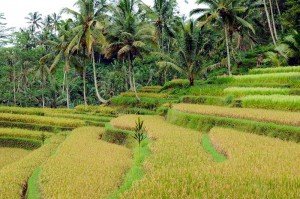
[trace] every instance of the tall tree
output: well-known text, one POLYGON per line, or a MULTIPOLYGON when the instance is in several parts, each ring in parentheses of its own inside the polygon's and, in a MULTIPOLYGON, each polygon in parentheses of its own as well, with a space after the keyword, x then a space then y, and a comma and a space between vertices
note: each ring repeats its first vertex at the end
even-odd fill
POLYGON ((29 13, 27 17, 24 19, 26 19, 28 24, 30 25, 30 30, 31 28, 32 32, 35 32, 36 30, 41 28, 42 27, 42 23, 43 19, 42 18, 42 14, 41 14, 38 12, 34 12, 32 13, 33 12, 29 13))
POLYGON ((109 58, 115 56, 116 54, 119 59, 128 61, 128 72, 130 87, 131 91, 135 92, 137 99, 139 99, 137 91, 134 72, 133 67, 133 61, 137 56, 142 56, 142 52, 146 51, 147 47, 146 42, 153 42, 154 38, 154 32, 152 26, 145 25, 138 21, 137 16, 134 10, 135 0, 120 0, 120 1, 117 7, 114 11, 114 21, 115 23, 113 31, 113 35, 116 40, 114 41, 107 47, 105 55, 109 58))
MULTIPOLYGON (((197 74, 203 74, 219 66, 219 64, 214 65, 210 66, 204 66, 204 61, 208 56, 209 52, 210 54, 209 38, 204 37, 199 29, 195 27, 195 21, 191 21, 186 24, 182 23, 181 26, 181 33, 177 35, 176 40, 178 46, 176 50, 177 53, 172 56, 166 54, 161 56, 163 60, 156 63, 162 68, 170 67, 174 69, 188 78, 191 87, 194 85, 195 79, 197 74)), ((161 54, 154 53, 158 56, 161 54)))
POLYGON ((6 44, 8 39, 9 39, 10 33, 10 31, 13 29, 11 28, 7 28, 6 25, 7 25, 5 21, 7 19, 5 18, 3 13, 0 13, 0 47, 5 44, 6 44))
POLYGON ((75 26, 72 30, 73 36, 69 45, 67 49, 66 49, 70 54, 76 51, 83 51, 87 58, 88 58, 92 61, 94 81, 94 84, 96 96, 101 103, 107 103, 107 100, 101 97, 99 92, 98 85, 96 70, 95 55, 95 49, 101 47, 99 48, 103 48, 106 44, 106 39, 103 33, 104 26, 102 22, 104 13, 107 8, 106 0, 99 1, 95 0, 78 0, 75 5, 79 8, 79 12, 76 11, 69 8, 65 8, 64 11, 65 12, 73 15, 77 21, 75 22, 75 26))
POLYGON ((209 6, 206 7, 197 8, 191 11, 191 15, 198 14, 202 15, 197 19, 199 22, 199 26, 201 27, 209 23, 214 23, 223 27, 224 31, 226 46, 227 56, 227 60, 228 74, 232 76, 231 67, 230 46, 229 42, 234 31, 238 31, 235 28, 236 24, 240 24, 250 29, 254 32, 254 29, 251 24, 244 19, 240 17, 243 13, 247 11, 247 7, 239 0, 198 0, 197 3, 200 4, 205 4, 209 6))

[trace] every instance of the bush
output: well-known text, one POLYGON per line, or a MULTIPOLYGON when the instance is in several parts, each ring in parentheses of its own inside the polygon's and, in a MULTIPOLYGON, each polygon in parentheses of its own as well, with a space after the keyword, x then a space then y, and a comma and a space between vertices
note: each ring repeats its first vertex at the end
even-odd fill
POLYGON ((198 130, 206 129, 212 126, 217 126, 228 127, 237 129, 251 133, 273 137, 279 138, 285 140, 289 140, 297 142, 300 142, 300 127, 295 127, 284 125, 279 125, 272 123, 260 122, 242 119, 239 119, 222 117, 206 115, 186 113, 175 110, 169 110, 167 117, 168 121, 174 124, 198 130))

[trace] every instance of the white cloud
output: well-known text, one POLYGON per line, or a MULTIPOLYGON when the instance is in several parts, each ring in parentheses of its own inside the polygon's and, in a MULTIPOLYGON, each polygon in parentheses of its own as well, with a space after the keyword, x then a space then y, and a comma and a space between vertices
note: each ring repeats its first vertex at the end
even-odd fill
MULTIPOLYGON (((4 13, 9 27, 16 27, 18 28, 27 26, 25 18, 28 14, 28 13, 38 11, 45 16, 48 14, 56 13, 60 12, 62 8, 67 7, 71 7, 75 4, 75 0, 0 0, 0 12, 4 13)), ((185 4, 185 0, 178 0, 179 8, 181 14, 186 14, 184 15, 189 16, 189 12, 196 7, 195 0, 187 0, 190 2, 185 4)), ((144 0, 144 2, 153 5, 153 0, 144 0)))

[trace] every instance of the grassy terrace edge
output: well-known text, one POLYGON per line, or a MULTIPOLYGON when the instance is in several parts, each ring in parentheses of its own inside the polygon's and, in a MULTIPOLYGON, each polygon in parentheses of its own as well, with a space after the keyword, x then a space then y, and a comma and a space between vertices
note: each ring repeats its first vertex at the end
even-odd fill
MULTIPOLYGON (((134 182, 139 180, 143 177, 144 173, 143 168, 143 163, 144 161, 150 153, 149 143, 149 139, 148 138, 143 141, 142 142, 140 147, 136 147, 130 146, 132 148, 133 154, 133 164, 132 166, 125 175, 125 176, 122 183, 116 191, 111 194, 108 198, 111 199, 115 199, 120 198, 121 195, 132 187, 134 182)), ((127 140, 135 133, 133 131, 117 128, 112 125, 108 122, 105 126, 105 133, 102 138, 105 141, 112 142, 118 144, 122 144, 126 146, 132 145, 131 141, 127 142, 121 142, 117 141, 119 137, 120 138, 127 140), (113 139, 117 137, 117 140, 113 139)))
POLYGON ((170 123, 185 127, 198 130, 202 130, 206 131, 210 129, 215 126, 218 126, 234 128, 239 130, 257 134, 262 135, 273 137, 296 142, 300 143, 300 128, 292 126, 284 125, 280 125, 268 122, 259 122, 250 120, 242 119, 229 118, 216 116, 197 114, 187 113, 176 110, 170 109, 167 114, 167 119, 170 123))

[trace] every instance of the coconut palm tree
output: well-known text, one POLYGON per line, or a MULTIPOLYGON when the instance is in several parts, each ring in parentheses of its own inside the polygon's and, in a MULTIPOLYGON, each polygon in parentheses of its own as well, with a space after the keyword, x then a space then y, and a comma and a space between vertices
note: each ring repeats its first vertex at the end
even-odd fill
POLYGON ((171 57, 170 55, 164 55, 153 53, 157 55, 162 57, 163 61, 156 62, 159 67, 164 68, 169 67, 174 69, 187 77, 190 83, 190 86, 193 86, 195 81, 195 76, 198 74, 205 74, 209 71, 221 65, 217 64, 209 66, 204 66, 204 62, 203 62, 209 53, 211 49, 209 45, 209 38, 203 37, 201 30, 195 27, 195 22, 191 20, 186 24, 182 23, 181 28, 181 32, 176 38, 177 47, 175 55, 171 57))
POLYGON ((94 84, 96 96, 101 103, 107 103, 107 100, 103 99, 99 94, 97 78, 95 62, 95 49, 103 47, 107 44, 106 39, 103 33, 104 26, 101 22, 103 19, 103 15, 107 8, 106 0, 99 1, 95 0, 78 0, 75 5, 77 6, 79 10, 78 12, 74 10, 67 8, 64 9, 63 12, 71 14, 76 18, 75 26, 72 30, 72 38, 66 50, 70 54, 71 54, 77 51, 81 51, 85 54, 87 58, 91 59, 93 68, 94 84))
POLYGON ((48 46, 50 46, 51 49, 47 55, 43 56, 40 60, 40 65, 46 65, 47 62, 51 62, 50 71, 51 72, 55 71, 60 61, 63 61, 65 65, 64 68, 64 73, 63 88, 63 92, 66 92, 66 96, 67 108, 71 107, 70 106, 70 97, 69 86, 68 75, 71 66, 70 61, 72 54, 70 54, 68 48, 71 36, 70 33, 70 21, 68 21, 63 25, 61 27, 60 32, 60 36, 53 40, 48 40, 44 43, 48 46))
POLYGON ((42 16, 41 14, 37 12, 35 12, 31 13, 33 12, 29 13, 27 17, 24 19, 26 19, 28 24, 30 25, 30 29, 31 29, 33 33, 34 31, 35 33, 36 29, 40 29, 42 26, 42 20, 43 22, 42 16))
POLYGON ((290 65, 299 65, 300 63, 300 33, 296 31, 295 31, 291 34, 286 36, 283 40, 279 45, 275 47, 275 51, 276 51, 286 59, 290 65))
POLYGON ((147 51, 147 46, 146 41, 153 43, 154 39, 154 30, 152 26, 142 24, 138 20, 137 14, 134 11, 135 0, 121 0, 118 5, 113 11, 114 15, 114 27, 112 30, 112 35, 115 40, 106 48, 105 53, 105 57, 110 58, 116 56, 121 60, 128 60, 128 72, 130 88, 131 91, 135 92, 137 100, 138 98, 137 92, 136 85, 133 68, 133 62, 136 57, 141 56, 143 52, 147 51))
POLYGON ((244 19, 240 17, 243 13, 247 11, 248 8, 243 5, 240 0, 198 0, 197 3, 200 4, 205 4, 209 6, 206 7, 197 8, 191 11, 191 15, 200 14, 202 15, 197 19, 199 22, 199 26, 201 27, 209 23, 213 23, 217 25, 221 25, 224 30, 225 40, 226 44, 227 58, 227 63, 228 71, 229 75, 232 75, 231 69, 230 46, 229 42, 233 33, 235 31, 236 24, 240 24, 248 28, 252 31, 255 32, 251 24, 244 19))

